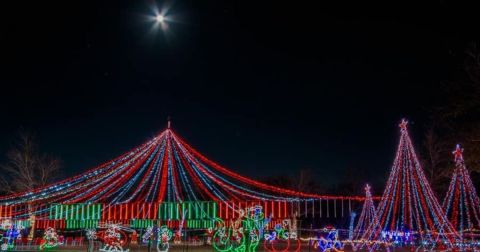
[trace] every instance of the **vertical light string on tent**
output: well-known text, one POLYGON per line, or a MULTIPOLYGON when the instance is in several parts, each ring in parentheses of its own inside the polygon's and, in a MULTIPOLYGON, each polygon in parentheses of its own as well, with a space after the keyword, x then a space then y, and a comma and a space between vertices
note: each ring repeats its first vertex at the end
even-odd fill
POLYGON ((305 201, 305 205, 304 203, 305 207, 305 217, 308 217, 308 212, 307 214, 308 208, 307 202, 308 203, 306 199, 305 201))
POLYGON ((349 213, 350 215, 352 211, 351 210, 351 199, 348 199, 348 201, 349 213))
MULTIPOLYGON (((290 206, 290 215, 292 219, 294 216, 294 202, 291 201, 289 202, 290 206)), ((268 217, 267 215, 266 217, 268 217)))
POLYGON ((300 202, 301 201, 297 200, 297 217, 301 215, 301 211, 300 202))
POLYGON ((343 219, 344 215, 344 201, 345 200, 341 199, 341 216, 343 219))
POLYGON ((319 202, 319 217, 322 218, 322 199, 320 199, 319 202))
POLYGON ((337 211, 336 206, 336 199, 334 199, 334 218, 338 217, 337 216, 337 212, 336 209, 337 211))
POLYGON ((329 218, 329 201, 330 200, 326 199, 326 204, 327 210, 326 217, 329 218))
POLYGON ((314 220, 315 216, 315 200, 312 200, 312 217, 314 220))

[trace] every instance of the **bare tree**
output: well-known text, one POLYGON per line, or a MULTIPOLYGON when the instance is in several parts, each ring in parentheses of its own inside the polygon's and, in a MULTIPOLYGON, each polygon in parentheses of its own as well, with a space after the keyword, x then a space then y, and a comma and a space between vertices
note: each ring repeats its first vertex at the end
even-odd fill
MULTIPOLYGON (((349 164, 343 170, 338 173, 339 179, 333 188, 331 188, 331 193, 336 193, 341 195, 356 196, 364 196, 364 190, 365 184, 369 183, 371 186, 374 181, 371 181, 371 175, 366 167, 357 166, 353 164, 349 164)), ((374 187, 377 191, 379 188, 374 187)))
POLYGON ((480 173, 480 52, 478 44, 474 43, 466 50, 462 71, 458 75, 455 80, 450 80, 444 83, 440 93, 441 103, 433 107, 431 113, 431 123, 435 126, 435 130, 429 131, 425 134, 424 143, 427 158, 424 166, 430 176, 430 182, 441 191, 446 189, 448 183, 443 182, 437 183, 445 177, 450 178, 454 166, 451 153, 456 144, 461 144, 465 149, 465 159, 468 169, 474 172, 480 173))
POLYGON ((301 169, 293 176, 287 176, 283 175, 272 177, 265 178, 265 182, 272 185, 297 191, 301 192, 314 193, 321 193, 322 189, 315 179, 315 177, 312 171, 308 169, 301 169))
POLYGON ((294 188, 298 191, 305 192, 316 192, 319 188, 318 182, 314 180, 315 177, 311 169, 301 169, 296 180, 299 182, 295 183, 296 188, 294 188))
POLYGON ((0 166, 3 175, 0 178, 0 190, 6 193, 10 193, 26 191, 45 185, 52 181, 58 174, 61 163, 59 159, 44 155, 38 153, 38 149, 33 135, 22 131, 11 150, 7 154, 7 162, 0 166))
POLYGON ((433 187, 435 191, 442 191, 446 186, 450 177, 453 166, 450 161, 451 154, 447 145, 446 147, 446 142, 441 139, 436 131, 434 126, 430 126, 426 131, 423 143, 426 153, 425 158, 421 161, 423 161, 423 165, 431 186, 433 187))

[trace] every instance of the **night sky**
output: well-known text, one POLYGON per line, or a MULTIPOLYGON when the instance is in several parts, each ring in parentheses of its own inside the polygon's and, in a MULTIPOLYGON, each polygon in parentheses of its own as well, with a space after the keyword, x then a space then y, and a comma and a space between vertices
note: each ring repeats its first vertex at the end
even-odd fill
POLYGON ((63 159, 64 177, 76 174, 125 152, 165 129, 167 116, 171 116, 173 129, 188 142, 213 160, 240 173, 257 178, 293 173, 304 168, 315 170, 316 178, 326 185, 339 183, 348 169, 362 171, 359 180, 382 184, 393 160, 399 133, 397 125, 402 117, 408 117, 414 142, 420 148, 424 126, 428 120, 428 108, 435 102, 439 84, 448 79, 460 68, 464 50, 479 31, 474 27, 476 16, 464 12, 467 8, 452 5, 446 1, 435 2, 428 11, 414 13, 387 6, 377 13, 372 6, 363 6, 368 12, 361 11, 354 6, 348 11, 341 6, 331 11, 322 6, 280 1, 205 1, 198 0, 162 2, 144 1, 17 1, 4 11, 0 40, 1 44, 0 107, 2 114, 0 129, 0 153, 3 159, 18 129, 22 128, 34 131, 38 137, 41 150, 63 159), (147 18, 155 7, 169 6, 167 17, 171 20, 166 31, 152 29, 154 23, 147 18))

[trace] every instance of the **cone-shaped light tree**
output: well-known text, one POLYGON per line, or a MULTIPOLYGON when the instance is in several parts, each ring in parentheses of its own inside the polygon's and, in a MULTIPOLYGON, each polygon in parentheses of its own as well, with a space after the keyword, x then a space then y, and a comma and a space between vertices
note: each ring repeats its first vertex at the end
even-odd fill
POLYGON ((370 189, 371 187, 367 184, 365 187, 365 199, 362 210, 357 223, 353 232, 353 240, 357 240, 361 238, 368 227, 374 223, 376 219, 376 212, 371 193, 370 189))
POLYGON ((407 130, 407 121, 403 120, 399 125, 401 134, 397 152, 382 198, 377 208, 376 221, 368 228, 363 237, 363 240, 373 241, 386 240, 405 243, 420 242, 423 244, 436 244, 440 243, 452 246, 458 235, 448 220, 432 190, 417 157, 412 143, 407 130))
POLYGON ((463 151, 458 144, 454 152, 455 168, 448 191, 444 200, 443 204, 446 214, 452 225, 456 230, 463 232, 465 231, 480 230, 480 201, 477 194, 465 165, 463 157, 463 151))

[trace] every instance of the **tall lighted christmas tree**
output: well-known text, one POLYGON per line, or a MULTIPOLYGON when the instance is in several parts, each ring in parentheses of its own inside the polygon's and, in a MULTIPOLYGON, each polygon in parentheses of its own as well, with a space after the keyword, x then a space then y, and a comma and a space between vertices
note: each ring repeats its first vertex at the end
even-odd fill
POLYGON ((455 168, 449 188, 443 203, 443 207, 449 220, 454 228, 461 233, 467 231, 480 230, 480 201, 465 165, 463 157, 463 151, 458 144, 454 152, 455 168))
POLYGON ((371 187, 367 184, 365 187, 365 195, 366 197, 363 206, 362 211, 360 215, 356 226, 355 227, 353 231, 353 235, 352 240, 356 240, 360 239, 368 228, 370 226, 375 222, 376 218, 376 212, 371 193, 370 188, 371 187))
POLYGON ((403 120, 399 125, 401 134, 397 152, 383 195, 382 199, 377 208, 377 220, 368 228, 363 237, 364 240, 375 241, 379 240, 403 244, 428 244, 434 246, 438 244, 453 246, 458 235, 446 217, 426 178, 422 168, 415 153, 414 148, 407 130, 407 121, 403 120))

